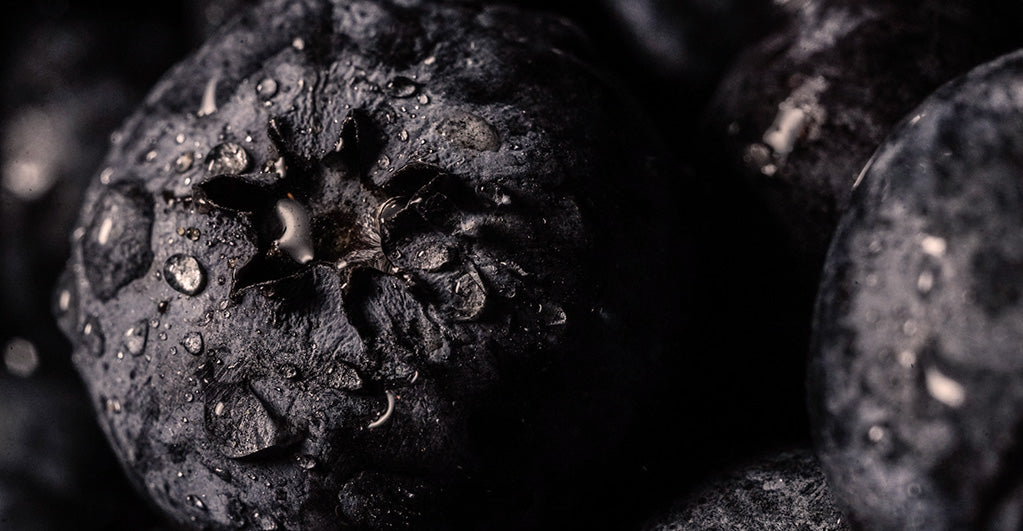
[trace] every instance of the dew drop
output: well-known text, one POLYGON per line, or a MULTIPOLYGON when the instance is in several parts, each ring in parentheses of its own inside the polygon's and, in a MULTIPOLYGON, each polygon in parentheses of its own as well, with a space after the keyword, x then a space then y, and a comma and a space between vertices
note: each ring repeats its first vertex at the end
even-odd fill
POLYGON ((386 86, 386 90, 389 95, 396 98, 408 98, 414 96, 418 90, 418 86, 414 81, 407 77, 403 76, 397 76, 388 82, 386 86))
POLYGON ((123 348, 129 353, 134 356, 138 356, 142 354, 145 348, 148 336, 149 326, 148 322, 144 319, 138 321, 125 332, 123 342, 123 348))
POLYGON ((195 257, 182 254, 175 254, 167 259, 164 266, 164 277, 169 285, 178 292, 191 296, 196 295, 202 291, 206 283, 206 275, 202 266, 195 257))
POLYGON ((104 404, 107 411, 113 413, 120 413, 122 410, 122 405, 119 400, 115 399, 107 399, 104 404))
POLYGON ((249 167, 251 161, 249 155, 245 149, 238 144, 231 142, 225 142, 214 147, 208 155, 206 159, 206 168, 209 173, 214 176, 223 175, 236 175, 245 172, 249 167))
POLYGON ((292 364, 285 364, 281 366, 280 371, 281 376, 287 379, 294 379, 298 377, 299 372, 296 366, 292 364))
POLYGON ((174 164, 174 168, 177 173, 183 173, 192 168, 195 156, 193 151, 185 151, 176 158, 174 164))
POLYGON ((203 95, 199 110, 196 112, 200 117, 209 115, 214 113, 217 111, 216 98, 216 89, 219 79, 218 77, 214 76, 209 79, 204 89, 203 95))
POLYGON ((296 464, 301 468, 305 470, 312 470, 317 466, 317 462, 315 458, 311 456, 307 455, 300 455, 296 457, 296 464))
POLYGON ((94 357, 98 357, 102 356, 105 350, 105 338, 99 321, 93 316, 89 316, 82 327, 81 340, 88 353, 94 357))
POLYGON ((256 91, 259 98, 265 101, 270 99, 278 93, 278 84, 276 80, 268 77, 259 82, 256 87, 256 91))
POLYGON ((190 494, 186 496, 186 502, 190 505, 205 512, 206 508, 205 503, 201 499, 201 498, 195 495, 190 494))
POLYGON ((204 346, 204 341, 200 332, 190 332, 183 337, 181 344, 188 353, 197 356, 202 353, 204 346))

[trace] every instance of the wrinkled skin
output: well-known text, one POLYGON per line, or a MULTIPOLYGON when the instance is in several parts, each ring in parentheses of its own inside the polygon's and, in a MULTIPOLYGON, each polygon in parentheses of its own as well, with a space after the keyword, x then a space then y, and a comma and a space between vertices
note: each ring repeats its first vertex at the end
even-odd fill
POLYGON ((236 19, 164 78, 119 132, 84 204, 68 272, 56 295, 75 302, 57 313, 109 439, 139 487, 178 523, 223 528, 422 528, 472 525, 515 528, 551 502, 506 502, 509 492, 526 499, 539 482, 561 482, 620 438, 638 397, 656 386, 656 378, 637 386, 667 347, 660 335, 677 305, 659 249, 672 246, 659 203, 644 195, 658 187, 654 145, 632 108, 603 76, 584 63, 588 46, 563 20, 498 8, 420 5, 416 2, 306 2, 268 2, 236 19))
POLYGON ((846 531, 849 527, 837 505, 818 462, 809 450, 794 450, 779 453, 759 460, 755 463, 715 478, 665 514, 655 519, 644 528, 650 531, 706 531, 724 529, 742 529, 830 531, 846 531))
POLYGON ((1021 275, 1023 260, 1021 179, 1023 104, 1019 99, 1023 56, 1015 53, 986 64, 939 90, 909 115, 882 146, 864 170, 831 247, 818 301, 809 385, 809 401, 818 453, 837 496, 856 526, 868 529, 1018 529, 1023 519, 1023 478, 1020 467, 1023 396, 1021 392, 1021 275))

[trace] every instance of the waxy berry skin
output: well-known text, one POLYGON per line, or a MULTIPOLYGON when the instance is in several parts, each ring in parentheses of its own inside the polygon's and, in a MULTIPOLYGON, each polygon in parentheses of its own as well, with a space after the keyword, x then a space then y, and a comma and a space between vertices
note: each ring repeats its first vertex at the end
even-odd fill
POLYGON ((1020 384, 1021 352, 1021 276, 1023 265, 1021 170, 1023 104, 1019 97, 1023 56, 1018 51, 985 64, 938 90, 899 124, 863 170, 829 252, 817 305, 808 390, 817 452, 837 497, 856 526, 869 529, 1017 529, 1021 520, 1020 428, 1023 397, 1020 384))
POLYGON ((446 528, 484 517, 514 527, 518 506, 489 510, 498 493, 521 493, 548 479, 568 483, 572 470, 616 443, 639 397, 657 384, 636 385, 670 346, 659 334, 675 321, 673 279, 684 275, 677 265, 670 278, 661 253, 677 250, 661 206, 657 146, 631 104, 600 71, 588 65, 586 40, 564 20, 509 9, 381 2, 271 1, 243 14, 165 76, 119 132, 85 200, 66 278, 57 290, 73 303, 57 317, 75 345, 74 361, 100 414, 100 423, 133 480, 167 515, 183 524, 223 528, 446 528))

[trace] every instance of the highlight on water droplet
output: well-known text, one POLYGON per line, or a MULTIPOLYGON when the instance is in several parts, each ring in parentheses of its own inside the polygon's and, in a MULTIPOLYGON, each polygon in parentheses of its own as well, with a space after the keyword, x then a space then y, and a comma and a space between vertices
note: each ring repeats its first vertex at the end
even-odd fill
POLYGON ((279 220, 285 231, 275 242, 278 248, 285 252, 295 261, 301 264, 309 263, 314 257, 314 251, 311 232, 311 225, 309 213, 298 201, 290 198, 282 198, 276 204, 275 209, 279 220))
POLYGON ((206 283, 206 277, 205 270, 195 257, 179 253, 169 257, 165 263, 163 271, 165 280, 172 288, 181 293, 191 296, 196 295, 202 291, 206 283))

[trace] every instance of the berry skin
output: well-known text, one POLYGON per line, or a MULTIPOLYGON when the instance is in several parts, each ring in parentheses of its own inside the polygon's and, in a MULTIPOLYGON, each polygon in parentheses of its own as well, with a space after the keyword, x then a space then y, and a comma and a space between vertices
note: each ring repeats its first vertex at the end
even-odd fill
POLYGON ((59 318, 75 345, 74 362, 100 408, 101 425, 135 482, 166 514, 180 523, 218 528, 447 528, 484 518, 515 528, 517 507, 500 507, 502 494, 528 492, 550 477, 567 484, 571 471, 616 443, 643 388, 635 386, 665 348, 658 327, 675 322, 662 248, 670 245, 658 200, 656 144, 611 82, 584 62, 588 47, 573 27, 559 19, 507 9, 381 1, 270 1, 239 17, 166 75, 121 130, 86 198, 64 289, 75 304, 59 318))
POLYGON ((1023 269, 1023 197, 1020 193, 1023 106, 1018 96, 1023 56, 1016 52, 986 64, 940 89, 903 120, 861 173, 848 211, 844 214, 830 250, 818 301, 809 382, 809 403, 818 453, 833 489, 855 525, 870 529, 1017 529, 1021 518, 1021 479, 1018 466, 1021 444, 1021 324, 1020 273, 1023 269))

